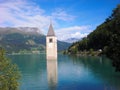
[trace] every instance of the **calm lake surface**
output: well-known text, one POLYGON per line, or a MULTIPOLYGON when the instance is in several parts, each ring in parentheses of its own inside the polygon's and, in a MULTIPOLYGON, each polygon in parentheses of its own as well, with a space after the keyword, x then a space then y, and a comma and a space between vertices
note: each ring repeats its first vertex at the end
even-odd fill
POLYGON ((104 57, 85 57, 75 56, 63 55, 59 54, 58 57, 58 61, 52 60, 47 61, 46 58, 45 54, 41 54, 39 55, 12 55, 8 56, 12 59, 12 62, 17 64, 19 67, 21 71, 22 75, 22 77, 20 81, 21 85, 20 86, 20 90, 120 90, 120 73, 115 72, 113 67, 111 65, 111 61, 104 57))

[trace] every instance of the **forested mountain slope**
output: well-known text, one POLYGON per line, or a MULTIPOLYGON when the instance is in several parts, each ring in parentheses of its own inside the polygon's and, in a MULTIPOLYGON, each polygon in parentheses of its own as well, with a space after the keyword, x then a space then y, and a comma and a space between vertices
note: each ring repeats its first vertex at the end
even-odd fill
POLYGON ((114 9, 112 14, 107 19, 92 32, 86 37, 84 38, 79 42, 73 43, 69 48, 67 52, 73 54, 74 54, 84 51, 90 51, 92 49, 94 51, 102 50, 102 53, 106 55, 110 58, 111 58, 113 62, 113 66, 114 66, 117 68, 115 69, 120 71, 120 5, 118 5, 117 8, 114 9))

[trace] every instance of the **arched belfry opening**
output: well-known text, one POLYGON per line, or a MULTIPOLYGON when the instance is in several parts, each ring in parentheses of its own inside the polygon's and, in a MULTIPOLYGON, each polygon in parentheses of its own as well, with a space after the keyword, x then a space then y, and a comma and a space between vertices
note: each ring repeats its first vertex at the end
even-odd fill
POLYGON ((57 59, 57 38, 54 31, 52 24, 51 22, 49 28, 46 38, 46 58, 49 59, 57 59))

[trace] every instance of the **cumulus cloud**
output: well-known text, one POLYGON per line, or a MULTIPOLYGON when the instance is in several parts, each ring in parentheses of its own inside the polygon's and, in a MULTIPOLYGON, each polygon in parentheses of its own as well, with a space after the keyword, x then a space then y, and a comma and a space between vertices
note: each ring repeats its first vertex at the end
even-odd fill
POLYGON ((75 26, 64 28, 58 29, 56 32, 59 40, 65 40, 71 38, 75 38, 80 39, 87 36, 91 31, 91 27, 88 25, 86 26, 75 26), (87 32, 84 32, 85 31, 87 32))
POLYGON ((67 34, 69 33, 65 34, 58 35, 58 40, 64 41, 65 40, 70 39, 68 38, 73 38, 80 39, 87 36, 89 34, 87 33, 83 33, 83 34, 79 32, 74 32, 76 33, 71 33, 67 34))

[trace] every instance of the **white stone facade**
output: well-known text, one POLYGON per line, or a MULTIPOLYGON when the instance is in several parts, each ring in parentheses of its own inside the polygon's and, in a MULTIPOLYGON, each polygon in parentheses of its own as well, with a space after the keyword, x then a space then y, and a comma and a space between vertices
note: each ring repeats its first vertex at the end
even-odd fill
POLYGON ((45 58, 50 59, 57 59, 57 40, 56 36, 47 36, 46 39, 46 53, 47 57, 45 58))

